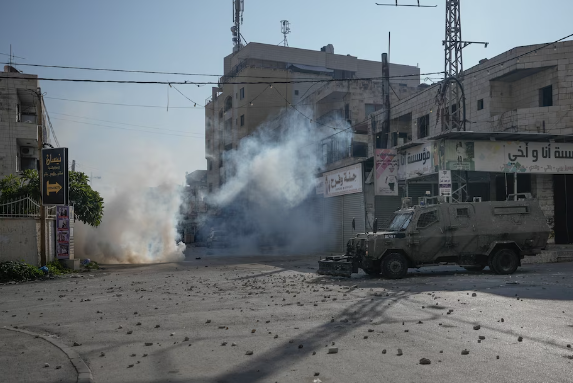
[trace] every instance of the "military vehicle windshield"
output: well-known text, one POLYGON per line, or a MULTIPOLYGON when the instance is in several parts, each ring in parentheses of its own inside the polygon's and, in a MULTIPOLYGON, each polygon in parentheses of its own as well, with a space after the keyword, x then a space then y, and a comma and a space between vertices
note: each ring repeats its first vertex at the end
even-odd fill
POLYGON ((396 213, 389 226, 389 230, 394 231, 402 231, 406 230, 412 218, 413 214, 412 212, 407 212, 409 213, 396 213))

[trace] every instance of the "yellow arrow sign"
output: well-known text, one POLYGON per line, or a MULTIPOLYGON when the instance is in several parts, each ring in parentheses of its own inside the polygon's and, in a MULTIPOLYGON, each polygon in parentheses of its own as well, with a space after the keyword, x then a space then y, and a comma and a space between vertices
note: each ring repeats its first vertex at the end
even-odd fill
POLYGON ((58 193, 62 188, 62 186, 57 183, 51 184, 50 184, 48 180, 47 182, 46 189, 48 197, 52 191, 53 194, 54 193, 58 193))

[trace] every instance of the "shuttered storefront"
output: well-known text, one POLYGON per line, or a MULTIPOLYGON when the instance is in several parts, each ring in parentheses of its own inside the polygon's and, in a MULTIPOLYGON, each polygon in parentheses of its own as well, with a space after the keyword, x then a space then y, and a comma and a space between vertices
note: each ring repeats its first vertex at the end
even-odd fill
POLYGON ((363 193, 356 193, 342 196, 343 198, 343 220, 342 222, 344 238, 342 251, 346 251, 346 244, 349 239, 353 238, 356 234, 365 232, 365 218, 364 195, 363 193), (354 217, 356 229, 352 230, 352 221, 354 217))
POLYGON ((343 196, 337 196, 336 197, 324 198, 324 213, 323 215, 325 251, 330 252, 339 253, 343 247, 343 196))

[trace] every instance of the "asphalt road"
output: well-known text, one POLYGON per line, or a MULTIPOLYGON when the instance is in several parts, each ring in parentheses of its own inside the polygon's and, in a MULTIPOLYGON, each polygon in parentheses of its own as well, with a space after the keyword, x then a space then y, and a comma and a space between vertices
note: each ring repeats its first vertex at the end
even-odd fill
MULTIPOLYGON (((60 342, 74 347, 90 367, 96 382, 246 382, 357 382, 573 382, 573 263, 526 265, 511 276, 497 276, 488 272, 468 273, 457 267, 429 268, 411 271, 406 279, 391 281, 359 274, 349 280, 315 275, 317 256, 237 256, 221 250, 188 249, 185 262, 150 265, 117 265, 76 278, 68 277, 51 281, 0 286, 0 326, 18 326, 33 332, 58 336, 60 342), (420 364, 421 358, 428 358, 431 364, 420 364), (329 348, 337 348, 339 352, 329 354, 329 348)), ((43 366, 44 361, 26 360, 28 368, 43 366)))

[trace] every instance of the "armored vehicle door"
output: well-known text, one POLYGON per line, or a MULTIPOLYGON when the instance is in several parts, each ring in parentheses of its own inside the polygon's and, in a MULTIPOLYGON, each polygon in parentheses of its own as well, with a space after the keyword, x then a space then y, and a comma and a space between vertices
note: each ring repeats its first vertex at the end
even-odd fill
POLYGON ((478 236, 476 230, 476 226, 487 224, 486 222, 478 223, 474 204, 468 204, 460 203, 449 206, 449 213, 450 225, 445 227, 446 238, 446 244, 452 255, 473 254, 478 253, 478 236))
POLYGON ((445 248, 446 240, 443 227, 448 225, 448 218, 446 214, 441 214, 440 210, 437 206, 418 211, 414 220, 413 225, 411 225, 409 243, 411 247, 412 258, 415 263, 427 263, 432 262, 440 251, 445 248))

